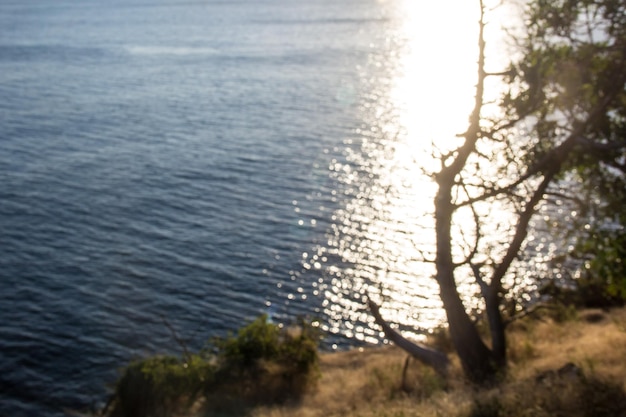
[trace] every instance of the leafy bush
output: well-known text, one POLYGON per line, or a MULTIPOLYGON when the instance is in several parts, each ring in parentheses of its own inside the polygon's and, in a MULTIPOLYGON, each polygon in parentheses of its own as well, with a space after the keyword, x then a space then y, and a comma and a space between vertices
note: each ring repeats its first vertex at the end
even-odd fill
POLYGON ((239 403, 264 404, 280 402, 299 397, 315 381, 318 374, 318 353, 317 348, 318 334, 311 325, 302 321, 296 326, 285 329, 281 329, 267 320, 266 316, 262 316, 238 331, 237 335, 224 338, 214 338, 208 347, 215 352, 218 364, 216 379, 219 383, 209 388, 207 394, 215 405, 222 408, 227 408, 235 402, 239 403))
POLYGON ((581 292, 591 294, 590 299, 586 304, 597 304, 592 306, 601 307, 615 305, 623 305, 626 300, 626 229, 621 226, 610 228, 597 228, 579 241, 573 254, 577 258, 584 260, 584 274, 579 283, 581 292))
POLYGON ((248 325, 240 329, 236 336, 230 336, 226 338, 214 338, 211 343, 226 366, 231 367, 249 367, 255 365, 259 360, 264 359, 269 360, 274 359, 278 356, 280 348, 280 333, 278 327, 268 322, 267 318, 264 314, 248 325))
POLYGON ((172 410, 193 402, 203 390, 206 385, 212 383, 215 372, 215 367, 198 355, 191 355, 185 360, 171 356, 157 356, 134 362, 126 368, 115 389, 113 408, 110 413, 110 417, 125 417, 146 416, 157 417, 170 415, 172 410))
POLYGON ((266 316, 261 316, 248 325, 240 329, 235 336, 212 339, 205 350, 197 354, 187 354, 182 358, 171 356, 156 356, 131 363, 124 371, 116 385, 109 412, 106 408, 103 414, 113 417, 164 417, 185 409, 196 401, 200 395, 205 396, 206 409, 228 409, 245 407, 261 403, 283 402, 291 398, 297 398, 316 380, 318 361, 317 343, 319 338, 315 328, 302 320, 295 326, 284 330, 269 322, 266 316))

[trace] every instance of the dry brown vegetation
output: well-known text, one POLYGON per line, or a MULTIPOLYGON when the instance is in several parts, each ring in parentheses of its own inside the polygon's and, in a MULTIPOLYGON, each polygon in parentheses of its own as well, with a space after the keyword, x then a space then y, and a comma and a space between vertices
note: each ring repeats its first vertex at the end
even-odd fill
POLYGON ((252 417, 280 417, 291 416, 314 417, 350 416, 358 417, 461 416, 473 417, 488 416, 626 416, 626 308, 609 311, 589 310, 569 313, 564 321, 558 322, 546 315, 539 319, 528 319, 515 323, 509 331, 510 363, 508 374, 497 387, 477 389, 464 381, 459 365, 456 361, 448 381, 444 382, 433 372, 412 360, 403 376, 406 354, 393 346, 321 355, 321 377, 315 390, 308 393, 296 404, 254 408, 247 413, 252 417))
MULTIPOLYGON (((118 384, 118 388, 130 396, 129 405, 151 405, 139 409, 130 407, 114 408, 110 416, 244 417, 418 417, 544 417, 552 416, 575 417, 626 417, 626 307, 609 310, 576 310, 572 307, 554 307, 540 316, 527 317, 512 324, 507 333, 509 348, 509 364, 507 373, 493 386, 480 388, 467 382, 456 357, 449 352, 453 365, 446 379, 412 359, 407 361, 406 353, 394 346, 322 354, 319 363, 319 372, 305 373, 294 380, 307 384, 294 395, 290 395, 294 379, 285 379, 285 372, 279 367, 257 366, 260 377, 236 381, 233 389, 219 377, 200 400, 189 402, 183 394, 172 405, 155 396, 157 392, 170 392, 156 389, 143 378, 131 378, 132 385, 127 389, 118 384), (276 396, 276 386, 285 394, 276 396), (248 402, 241 393, 248 393, 248 402), (154 389, 145 392, 141 387, 154 389)), ((166 387, 181 390, 186 379, 177 373, 168 373, 166 387)), ((447 346, 445 331, 438 331, 430 342, 441 348, 447 346)), ((245 328, 255 330, 265 322, 260 320, 245 328)), ((125 405, 118 393, 116 405, 125 405)), ((204 368, 191 364, 198 372, 204 368)), ((164 362, 156 358, 156 365, 164 362)))

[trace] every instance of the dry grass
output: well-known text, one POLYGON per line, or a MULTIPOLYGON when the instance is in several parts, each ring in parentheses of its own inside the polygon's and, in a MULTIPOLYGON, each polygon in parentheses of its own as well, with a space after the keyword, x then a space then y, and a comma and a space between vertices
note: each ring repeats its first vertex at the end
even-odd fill
POLYGON ((465 383, 456 361, 450 379, 445 383, 429 370, 412 361, 403 382, 403 371, 406 355, 395 347, 360 350, 322 355, 321 361, 321 378, 316 389, 306 395, 296 404, 256 408, 250 412, 251 417, 330 417, 339 416, 358 417, 465 416, 469 417, 492 416, 626 416, 626 308, 606 312, 590 310, 580 312, 575 320, 558 323, 551 321, 526 320, 516 325, 509 335, 511 363, 508 377, 498 388, 478 390, 465 383), (570 363, 574 364, 576 372, 562 375, 555 371, 570 363))
POLYGON ((392 416, 433 415, 437 414, 415 414, 414 409, 427 404, 426 400, 443 393, 443 382, 431 370, 412 363, 403 382, 403 369, 407 354, 392 346, 382 348, 358 350, 323 355, 321 359, 321 378, 316 389, 304 398, 300 403, 287 406, 256 409, 252 416, 257 417, 270 417, 297 416, 307 417, 358 416, 392 416), (413 411, 407 415, 409 409, 413 411))
POLYGON ((626 309, 616 309, 609 313, 598 310, 585 310, 580 313, 578 319, 558 324, 548 321, 531 323, 532 328, 525 331, 519 331, 511 334, 511 351, 516 352, 530 349, 533 353, 525 360, 513 359, 511 368, 512 374, 518 378, 527 378, 537 373, 557 368, 569 362, 575 363, 586 371, 611 378, 622 378, 622 382, 626 384, 626 345, 626 309))

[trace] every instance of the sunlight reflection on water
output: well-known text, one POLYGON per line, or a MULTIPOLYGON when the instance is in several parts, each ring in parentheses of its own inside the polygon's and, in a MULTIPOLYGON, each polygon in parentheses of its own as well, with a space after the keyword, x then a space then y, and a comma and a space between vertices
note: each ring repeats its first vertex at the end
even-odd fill
MULTIPOLYGON (((457 1, 453 12, 444 3, 428 5, 405 0, 396 11, 395 25, 385 34, 385 54, 370 54, 370 66, 381 68, 382 77, 375 79, 363 77, 362 125, 347 142, 345 162, 333 160, 329 168, 347 201, 345 208, 335 212, 327 246, 319 247, 314 257, 304 256, 311 267, 325 270, 325 278, 314 284, 315 294, 323 298, 322 304, 329 323, 325 330, 370 343, 379 343, 381 333, 364 307, 367 294, 384 304, 383 314, 390 322, 397 323, 405 335, 415 337, 442 323, 444 316, 433 277, 435 267, 424 259, 434 259, 433 249, 434 241, 433 198, 437 188, 427 173, 437 170, 439 162, 432 156, 433 147, 443 151, 459 144, 456 134, 463 132, 472 106, 476 68, 478 6, 473 2, 457 1)), ((470 286, 463 289, 469 297, 473 290, 470 286)))

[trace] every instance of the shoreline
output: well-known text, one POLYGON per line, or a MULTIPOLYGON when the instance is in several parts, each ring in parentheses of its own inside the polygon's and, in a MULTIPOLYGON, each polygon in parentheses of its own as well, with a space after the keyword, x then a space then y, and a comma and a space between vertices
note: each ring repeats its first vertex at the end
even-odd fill
MULTIPOLYGON (((175 415, 188 417, 227 416, 272 417, 300 416, 305 417, 370 417, 447 416, 458 417, 497 416, 520 417, 529 415, 531 408, 534 416, 562 415, 587 417, 599 415, 626 416, 626 311, 626 307, 616 307, 609 310, 595 309, 568 310, 566 315, 527 317, 513 323, 507 333, 509 341, 509 365, 507 374, 496 387, 479 387, 467 383, 455 354, 448 352, 452 364, 448 377, 444 380, 431 369, 408 357, 406 353, 394 345, 377 346, 334 352, 319 352, 319 376, 315 384, 306 387, 298 398, 274 404, 239 406, 235 411, 221 410, 217 415, 206 396, 194 402, 192 407, 175 415), (611 412, 596 415, 596 411, 605 409, 611 412), (488 409, 497 413, 483 413, 488 409)), ((438 335, 436 342, 442 343, 444 336, 438 335)), ((263 391, 265 386, 251 387, 263 391)))

